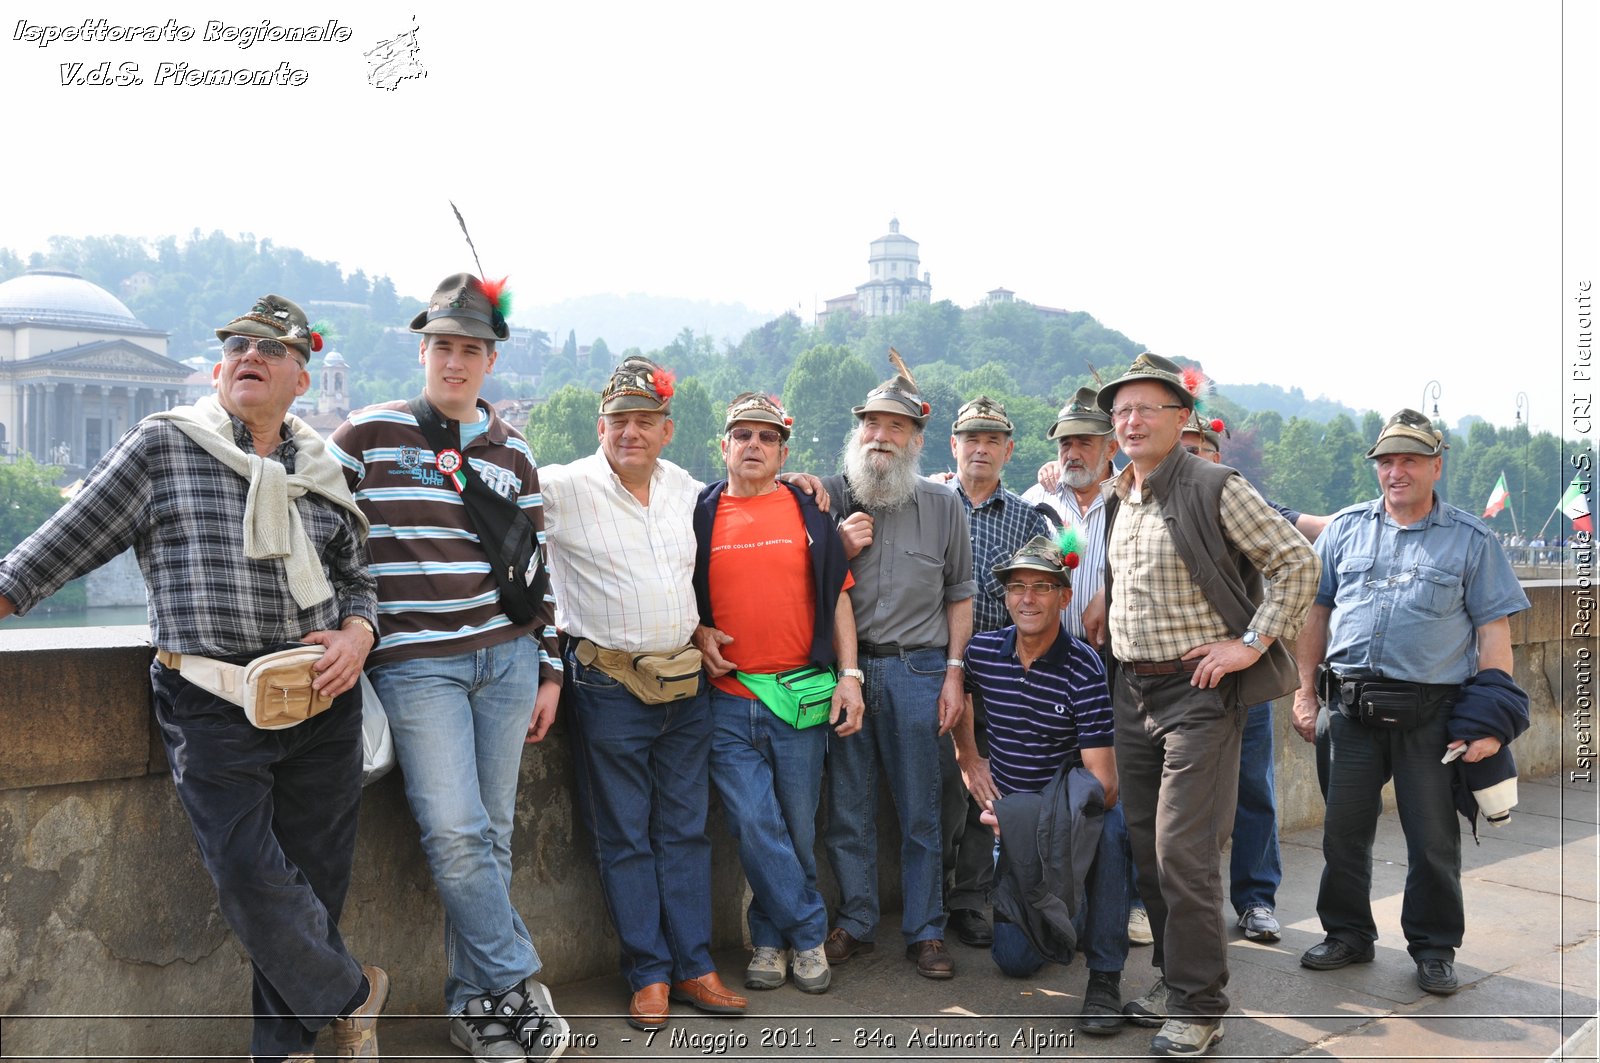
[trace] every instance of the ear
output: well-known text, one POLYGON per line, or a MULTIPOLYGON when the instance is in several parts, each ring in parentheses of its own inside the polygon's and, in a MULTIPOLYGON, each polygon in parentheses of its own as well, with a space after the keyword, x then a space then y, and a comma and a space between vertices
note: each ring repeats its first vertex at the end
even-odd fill
POLYGON ((665 434, 663 446, 670 444, 674 434, 675 423, 670 417, 665 420, 665 434))
POLYGON ((219 381, 223 363, 219 361, 213 365, 212 374, 212 380, 214 387, 219 381))
POLYGON ((600 416, 597 420, 597 439, 604 440, 606 433, 606 422, 604 416, 600 416))
POLYGON ((952 457, 959 457, 958 447, 959 445, 959 436, 953 433, 950 437, 950 449, 952 457))
POLYGON ((311 378, 307 367, 302 365, 298 373, 296 381, 295 394, 297 397, 305 394, 311 384, 311 378))
POLYGON ((485 368, 485 374, 492 373, 492 371, 498 356, 498 346, 490 349, 486 359, 485 368))
POLYGON ((1015 441, 1011 438, 1007 438, 1003 451, 1002 459, 1002 463, 1009 461, 1014 451, 1015 441))
POLYGON ((428 339, 425 335, 419 342, 419 348, 418 359, 419 365, 426 365, 426 355, 428 343, 428 339))

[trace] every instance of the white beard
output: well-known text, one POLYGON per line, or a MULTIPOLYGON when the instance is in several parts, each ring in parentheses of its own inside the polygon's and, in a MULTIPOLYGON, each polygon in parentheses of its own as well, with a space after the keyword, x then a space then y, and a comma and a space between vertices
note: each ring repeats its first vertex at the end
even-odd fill
POLYGON ((1085 467, 1077 470, 1069 470, 1063 469, 1062 479, 1068 487, 1076 491, 1082 491, 1098 481, 1095 470, 1085 467))
POLYGON ((852 432, 843 455, 844 474, 856 501, 867 511, 890 511, 911 503, 914 498, 922 446, 920 439, 902 447, 882 441, 872 444, 870 449, 860 441, 859 432, 852 432), (883 453, 888 451, 888 462, 883 465, 883 453))

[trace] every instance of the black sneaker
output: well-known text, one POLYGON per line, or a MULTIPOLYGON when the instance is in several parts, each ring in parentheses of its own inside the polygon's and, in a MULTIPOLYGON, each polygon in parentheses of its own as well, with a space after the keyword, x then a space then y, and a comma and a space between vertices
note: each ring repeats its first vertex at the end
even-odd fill
POLYGON ((1420 988, 1431 994, 1445 996, 1454 994, 1460 988, 1452 961, 1440 959, 1423 959, 1417 961, 1417 979, 1420 988))
POLYGON ((1084 1003, 1080 1014, 1078 1026, 1085 1032, 1096 1035, 1113 1034, 1125 1024, 1120 993, 1120 972, 1105 972, 1091 971, 1084 993, 1084 1003))

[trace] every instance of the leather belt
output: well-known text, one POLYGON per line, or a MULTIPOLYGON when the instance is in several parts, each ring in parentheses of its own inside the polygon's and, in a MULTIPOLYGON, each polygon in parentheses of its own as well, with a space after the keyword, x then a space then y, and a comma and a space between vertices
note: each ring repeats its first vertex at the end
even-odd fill
POLYGON ((1188 660, 1176 660, 1160 662, 1121 662, 1120 666, 1135 675, 1145 677, 1190 674, 1196 671, 1202 657, 1188 660))
POLYGON ((903 654, 937 647, 903 647, 897 643, 875 643, 863 640, 858 640, 858 654, 869 657, 878 658, 897 657, 903 654))

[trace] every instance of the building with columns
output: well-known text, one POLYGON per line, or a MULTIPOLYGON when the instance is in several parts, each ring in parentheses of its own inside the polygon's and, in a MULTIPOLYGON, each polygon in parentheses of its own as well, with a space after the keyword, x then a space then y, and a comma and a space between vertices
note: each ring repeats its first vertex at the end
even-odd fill
POLYGON ((73 273, 54 270, 34 270, 0 284, 0 455, 29 454, 40 462, 80 468, 90 468, 128 428, 147 414, 179 404, 190 368, 167 357, 167 333, 144 325, 111 293, 73 273))
POLYGON ((847 313, 868 317, 884 317, 900 314, 910 303, 931 303, 931 274, 920 271, 919 243, 900 233, 898 219, 893 217, 889 224, 889 232, 871 242, 869 249, 868 281, 856 287, 856 292, 827 300, 823 311, 818 314, 819 324, 832 314, 847 313))

